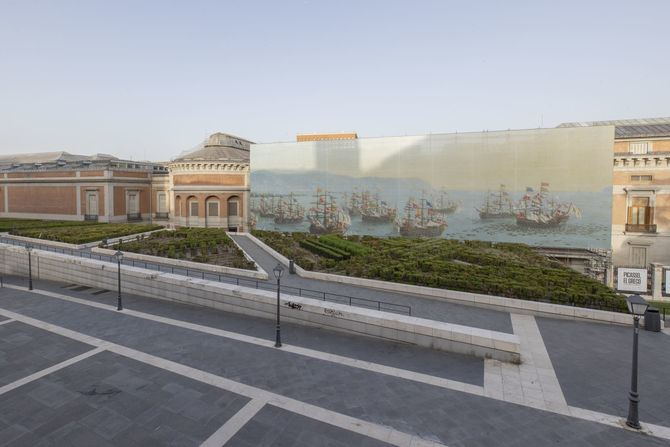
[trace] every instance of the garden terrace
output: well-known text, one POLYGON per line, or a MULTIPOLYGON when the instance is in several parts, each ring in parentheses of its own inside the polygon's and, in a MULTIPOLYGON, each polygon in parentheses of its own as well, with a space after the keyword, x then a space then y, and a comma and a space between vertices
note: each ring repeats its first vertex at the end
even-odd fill
POLYGON ((524 244, 448 240, 439 238, 380 238, 369 236, 319 236, 303 233, 286 233, 254 230, 253 234, 306 270, 416 285, 531 300, 626 312, 625 298, 597 281, 547 258, 524 244))
POLYGON ((113 224, 100 223, 96 224, 59 227, 43 227, 12 230, 10 234, 21 236, 61 242, 73 244, 81 244, 130 235, 151 231, 163 228, 161 225, 147 224, 113 224))
POLYGON ((37 228, 75 227, 79 226, 100 225, 96 222, 82 221, 45 220, 33 219, 24 219, 0 218, 0 232, 9 232, 17 230, 37 228))
POLYGON ((173 231, 166 230, 153 233, 136 241, 113 245, 115 249, 121 249, 125 251, 154 256, 164 257, 242 269, 255 270, 255 264, 245 258, 244 254, 226 233, 224 229, 208 228, 180 228, 173 231))

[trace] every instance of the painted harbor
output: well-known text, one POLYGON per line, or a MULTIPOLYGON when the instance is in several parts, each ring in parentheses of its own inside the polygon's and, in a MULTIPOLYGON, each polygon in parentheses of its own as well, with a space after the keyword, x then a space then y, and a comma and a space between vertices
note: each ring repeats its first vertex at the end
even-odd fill
MULTIPOLYGON (((517 224, 516 216, 496 218, 482 218, 479 213, 498 191, 453 191, 436 190, 424 181, 417 179, 403 179, 402 183, 395 179, 367 178, 363 179, 329 175, 328 182, 323 182, 325 173, 277 173, 270 171, 252 172, 253 191, 250 206, 256 220, 256 229, 295 232, 308 232, 310 225, 308 217, 309 210, 316 207, 317 196, 326 193, 333 197, 336 206, 345 210, 350 202, 352 195, 368 193, 375 201, 384 202, 388 207, 396 210, 397 218, 384 222, 365 222, 360 214, 350 215, 350 225, 344 235, 400 236, 398 225, 403 216, 405 205, 413 198, 417 202, 424 198, 426 215, 430 204, 432 208, 447 205, 456 205, 445 214, 446 226, 440 236, 445 238, 481 240, 499 242, 518 242, 536 246, 555 247, 609 248, 610 242, 611 187, 598 192, 548 191, 548 198, 563 203, 572 203, 580 212, 578 216, 571 215, 567 221, 552 227, 530 227, 517 224), (262 217, 258 207, 263 200, 269 208, 276 210, 280 200, 285 202, 290 198, 304 211, 300 221, 283 223, 275 215, 262 217)), ((541 185, 529 186, 522 191, 507 191, 516 209, 524 196, 538 192, 541 185)), ((414 207, 414 214, 421 211, 414 207)))
POLYGON ((257 144, 251 149, 251 180, 250 217, 256 228, 284 231, 307 231, 313 234, 328 234, 425 237, 438 237, 524 243, 535 246, 583 248, 610 248, 613 126, 542 129, 374 138, 257 144))

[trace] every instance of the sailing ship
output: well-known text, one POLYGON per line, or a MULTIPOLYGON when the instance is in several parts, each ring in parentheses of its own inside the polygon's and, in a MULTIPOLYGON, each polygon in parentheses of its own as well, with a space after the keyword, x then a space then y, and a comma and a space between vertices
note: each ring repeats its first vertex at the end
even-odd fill
POLYGON ((252 212, 258 212, 259 210, 259 198, 258 194, 255 193, 251 193, 250 197, 250 201, 249 205, 251 213, 252 212))
POLYGON ((275 217, 276 205, 275 196, 270 194, 261 195, 260 200, 258 207, 258 212, 261 217, 271 217, 269 218, 275 217))
POLYGON ((350 196, 346 193, 344 193, 343 198, 343 210, 351 217, 356 217, 361 215, 361 195, 355 190, 350 196))
POLYGON ((348 213, 338 206, 333 196, 327 192, 318 188, 315 195, 315 202, 313 207, 309 210, 307 217, 310 223, 309 230, 311 234, 328 234, 332 233, 339 234, 344 234, 349 228, 351 224, 351 219, 348 213))
POLYGON ((456 212, 459 208, 461 204, 459 202, 451 200, 448 197, 446 191, 441 190, 438 197, 433 199, 433 210, 440 213, 448 214, 452 214, 456 212))
POLYGON ((396 226, 400 235, 407 237, 437 237, 441 236, 447 227, 447 222, 444 214, 432 210, 432 204, 422 197, 418 202, 414 198, 410 198, 404 208, 404 214, 402 219, 396 221, 396 226))
POLYGON ((581 217, 581 211, 572 202, 560 202, 554 198, 549 199, 549 183, 542 182, 539 193, 532 194, 534 189, 528 187, 524 196, 519 202, 516 217, 517 225, 524 227, 535 228, 555 228, 567 222, 572 214, 577 218, 581 217))
POLYGON ((288 197, 280 197, 274 213, 274 222, 277 224, 295 224, 303 222, 305 212, 304 208, 295 198, 293 193, 290 193, 288 197))
POLYGON ((516 215, 513 202, 509 194, 506 190, 505 185, 501 184, 500 189, 496 192, 488 192, 485 203, 479 208, 475 208, 479 215, 480 219, 484 220, 488 219, 509 218, 514 218, 516 215))
POLYGON ((255 213, 251 212, 249 218, 249 225, 250 229, 254 230, 256 227, 258 221, 255 213))
POLYGON ((362 221, 370 223, 392 223, 395 221, 397 214, 397 210, 391 207, 377 195, 373 196, 367 191, 362 194, 362 204, 360 208, 360 213, 362 221))

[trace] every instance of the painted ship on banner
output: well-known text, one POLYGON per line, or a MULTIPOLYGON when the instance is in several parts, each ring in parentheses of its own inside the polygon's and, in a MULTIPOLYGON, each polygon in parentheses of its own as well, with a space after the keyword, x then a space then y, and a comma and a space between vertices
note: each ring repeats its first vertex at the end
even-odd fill
POLYGON ((301 223, 304 219, 305 212, 304 208, 296 199, 293 193, 288 194, 290 195, 280 197, 274 213, 274 222, 277 224, 296 224, 301 223))
POLYGON ((415 198, 410 198, 404 208, 404 213, 402 218, 396 221, 396 226, 400 235, 407 237, 438 237, 442 235, 447 227, 447 222, 444 214, 434 211, 430 202, 422 197, 418 202, 415 198))
POLYGON ((395 221, 397 214, 397 210, 389 206, 385 201, 380 199, 378 195, 373 196, 367 191, 362 194, 362 204, 360 210, 362 221, 370 223, 378 223, 382 224, 387 223, 392 223, 395 221))
POLYGON ((350 195, 344 192, 343 201, 343 210, 351 217, 357 217, 361 215, 361 206, 362 204, 361 199, 361 195, 355 190, 350 195))
POLYGON ((461 202, 454 201, 449 199, 445 190, 441 190, 435 199, 434 197, 432 202, 434 211, 445 214, 452 214, 456 212, 461 207, 461 202))
POLYGON ((518 226, 532 228, 553 228, 558 227, 567 222, 571 216, 581 218, 581 210, 570 202, 559 202, 557 199, 549 198, 549 183, 541 182, 540 192, 533 194, 533 188, 527 188, 526 193, 517 205, 516 221, 518 226))
POLYGON ((505 185, 501 184, 499 190, 495 192, 489 192, 485 201, 480 208, 475 208, 479 215, 480 219, 485 220, 489 219, 512 218, 516 217, 516 214, 513 202, 509 194, 506 190, 505 185))
POLYGON ((344 234, 349 228, 351 224, 351 219, 348 213, 338 206, 333 196, 326 191, 322 191, 321 189, 317 189, 314 206, 309 211, 307 217, 310 223, 309 230, 311 234, 344 234))

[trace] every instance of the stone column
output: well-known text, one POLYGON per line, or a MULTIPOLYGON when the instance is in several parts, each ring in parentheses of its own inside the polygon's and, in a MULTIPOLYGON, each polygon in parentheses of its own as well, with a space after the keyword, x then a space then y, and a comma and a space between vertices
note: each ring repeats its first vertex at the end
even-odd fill
POLYGON ((652 269, 652 300, 658 300, 662 299, 663 264, 659 263, 651 263, 652 269))

